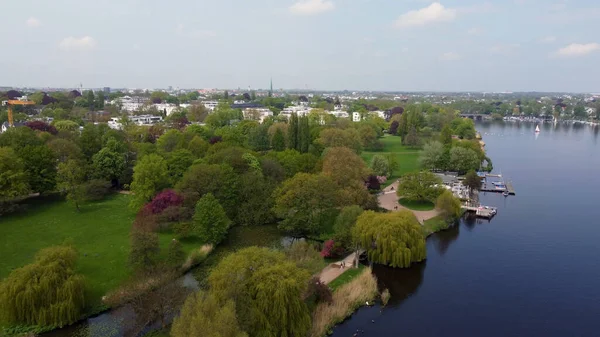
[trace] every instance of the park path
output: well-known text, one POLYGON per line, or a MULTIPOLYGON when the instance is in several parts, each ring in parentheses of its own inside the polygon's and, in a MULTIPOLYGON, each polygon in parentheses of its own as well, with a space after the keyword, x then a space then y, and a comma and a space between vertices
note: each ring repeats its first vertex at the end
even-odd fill
POLYGON ((319 276, 320 281, 325 284, 328 284, 348 270, 353 268, 354 263, 356 256, 356 251, 343 259, 337 262, 330 264, 322 270, 319 276), (342 263, 343 261, 346 266, 342 268, 342 263))
POLYGON ((418 221, 422 224, 426 221, 439 215, 439 213, 436 209, 429 211, 419 211, 411 210, 403 206, 398 203, 398 196, 395 194, 398 188, 399 182, 395 181, 394 183, 385 188, 378 198, 379 204, 382 208, 389 210, 393 212, 405 209, 410 211, 417 217, 418 221))

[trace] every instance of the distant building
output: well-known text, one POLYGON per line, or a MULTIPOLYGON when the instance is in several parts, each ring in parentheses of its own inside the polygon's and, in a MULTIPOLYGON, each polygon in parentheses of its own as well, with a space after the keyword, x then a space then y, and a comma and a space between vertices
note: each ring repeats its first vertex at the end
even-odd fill
POLYGON ((264 108, 264 106, 258 103, 254 103, 250 102, 251 103, 246 103, 242 101, 243 102, 238 102, 231 105, 230 107, 233 109, 245 109, 252 108, 250 109, 264 108))
POLYGON ((107 95, 111 93, 111 88, 109 87, 104 87, 103 90, 104 94, 107 95))
POLYGON ((122 110, 129 111, 127 112, 140 111, 149 101, 149 99, 144 97, 136 97, 124 96, 110 103, 120 105, 122 110))
POLYGON ((171 115, 174 111, 178 109, 178 107, 174 104, 165 103, 161 103, 159 104, 152 104, 152 107, 155 107, 158 111, 163 113, 167 116, 171 115))
POLYGON ((352 121, 355 122, 360 122, 361 120, 361 114, 358 112, 353 112, 352 115, 352 121))
MULTIPOLYGON (((8 122, 3 122, 0 129, 0 133, 3 133, 7 131, 10 126, 8 122)), ((13 124, 13 128, 14 127, 24 126, 25 124, 26 123, 18 122, 14 122, 13 124)))
MULTIPOLYGON (((140 115, 138 116, 131 116, 128 118, 131 123, 142 126, 150 126, 159 123, 163 121, 163 116, 145 115, 140 115)), ((108 126, 113 129, 121 130, 123 126, 121 122, 121 118, 115 117, 108 120, 108 126)))
POLYGON ((248 108, 243 110, 243 113, 244 119, 260 121, 258 122, 263 123, 266 118, 273 116, 273 112, 269 109, 265 108, 248 108))
POLYGON ((219 103, 218 101, 203 101, 202 103, 205 107, 207 109, 211 111, 214 111, 217 107, 219 103))

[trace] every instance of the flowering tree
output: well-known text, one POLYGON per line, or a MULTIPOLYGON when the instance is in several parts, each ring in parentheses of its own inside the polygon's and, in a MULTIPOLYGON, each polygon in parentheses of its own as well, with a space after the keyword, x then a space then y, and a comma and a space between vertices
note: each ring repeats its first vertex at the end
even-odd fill
POLYGON ((145 208, 153 214, 158 214, 164 211, 166 208, 176 206, 182 206, 184 198, 172 189, 166 189, 161 192, 152 199, 152 201, 146 204, 145 208))

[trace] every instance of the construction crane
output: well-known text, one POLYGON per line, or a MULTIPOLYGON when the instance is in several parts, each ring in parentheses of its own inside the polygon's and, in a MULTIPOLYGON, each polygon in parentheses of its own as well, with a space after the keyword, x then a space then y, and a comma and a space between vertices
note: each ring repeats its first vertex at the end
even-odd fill
POLYGON ((8 122, 10 127, 14 127, 14 121, 12 107, 14 105, 35 105, 35 102, 31 101, 19 100, 10 100, 6 101, 2 101, 2 105, 8 107, 8 122))

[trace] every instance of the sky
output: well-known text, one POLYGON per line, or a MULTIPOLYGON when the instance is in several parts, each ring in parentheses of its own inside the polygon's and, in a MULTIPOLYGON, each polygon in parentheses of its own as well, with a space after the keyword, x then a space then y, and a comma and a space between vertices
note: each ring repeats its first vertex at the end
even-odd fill
POLYGON ((438 2, 418 0, 118 0, 89 1, 81 0, 0 0, 3 15, 0 19, 0 86, 63 87, 78 87, 149 88, 268 88, 271 77, 276 89, 424 91, 533 91, 600 92, 600 0, 442 0, 438 2))

